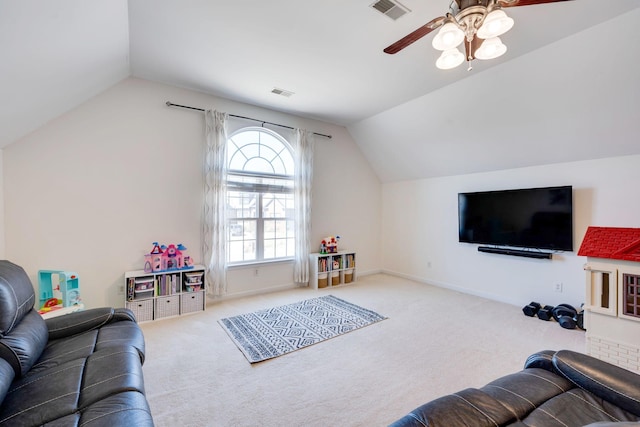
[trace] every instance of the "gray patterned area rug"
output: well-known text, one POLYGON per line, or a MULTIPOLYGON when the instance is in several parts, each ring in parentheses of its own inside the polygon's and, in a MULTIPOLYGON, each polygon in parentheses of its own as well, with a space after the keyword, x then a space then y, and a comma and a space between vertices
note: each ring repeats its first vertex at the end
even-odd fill
POLYGON ((375 312, 343 300, 332 295, 327 295, 277 307, 261 310, 251 313, 220 319, 219 322, 251 364, 279 356, 372 324, 387 318, 375 312))

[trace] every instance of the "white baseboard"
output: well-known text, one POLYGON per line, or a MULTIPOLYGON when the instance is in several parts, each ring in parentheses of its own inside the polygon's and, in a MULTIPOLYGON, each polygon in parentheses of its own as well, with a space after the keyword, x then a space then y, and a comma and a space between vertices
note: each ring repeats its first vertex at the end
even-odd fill
POLYGON ((286 290, 295 289, 300 287, 292 283, 284 284, 267 288, 257 289, 239 292, 231 293, 215 297, 207 296, 207 303, 213 303, 232 299, 236 299, 245 297, 266 294, 286 290))
MULTIPOLYGON (((217 302, 251 296, 260 295, 281 291, 299 288, 305 288, 305 286, 298 286, 293 283, 289 283, 270 287, 244 291, 225 294, 226 295, 212 297, 207 295, 207 304, 213 304, 217 302)), ((357 271, 357 277, 363 277, 383 273, 383 270, 370 270, 362 272, 357 271)))
POLYGON ((502 295, 475 291, 474 289, 466 288, 449 283, 435 280, 427 279, 420 277, 397 272, 389 270, 382 270, 382 273, 391 275, 392 276, 404 278, 410 280, 451 290, 495 301, 497 301, 512 305, 519 306, 521 305, 521 301, 517 301, 506 298, 502 295))

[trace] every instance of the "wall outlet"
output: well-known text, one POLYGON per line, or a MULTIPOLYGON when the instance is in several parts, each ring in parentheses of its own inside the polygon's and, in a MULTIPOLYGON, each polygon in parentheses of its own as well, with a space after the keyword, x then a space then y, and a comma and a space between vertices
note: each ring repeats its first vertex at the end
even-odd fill
POLYGON ((118 294, 120 295, 124 295, 125 291, 125 287, 124 285, 120 285, 118 288, 118 294))
POLYGON ((257 277, 259 276, 259 269, 255 268, 257 269, 254 269, 254 276, 257 277))
POLYGON ((559 293, 562 293, 563 291, 563 284, 561 283, 556 283, 555 286, 555 291, 559 293))

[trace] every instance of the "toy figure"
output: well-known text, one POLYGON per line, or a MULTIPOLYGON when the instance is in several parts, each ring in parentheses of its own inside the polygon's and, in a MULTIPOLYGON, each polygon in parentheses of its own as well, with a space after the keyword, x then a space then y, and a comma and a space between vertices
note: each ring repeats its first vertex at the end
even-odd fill
POLYGON ((337 236, 331 236, 324 238, 321 242, 320 248, 320 252, 321 254, 332 253, 337 253, 338 249, 337 245, 340 238, 340 236, 335 235, 337 236))
POLYGON ((154 246, 152 250, 149 254, 145 255, 145 260, 144 271, 148 273, 152 272, 161 271, 161 258, 163 251, 157 242, 153 242, 154 246))

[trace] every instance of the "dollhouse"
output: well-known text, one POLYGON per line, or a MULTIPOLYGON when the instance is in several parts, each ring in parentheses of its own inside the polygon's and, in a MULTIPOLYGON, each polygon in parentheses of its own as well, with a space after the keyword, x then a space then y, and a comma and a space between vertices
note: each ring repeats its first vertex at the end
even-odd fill
POLYGON ((640 228, 593 227, 589 227, 582 242, 578 255, 588 257, 585 265, 586 279, 585 322, 588 354, 630 370, 640 373, 640 288, 640 228))
POLYGON ((164 251, 161 256, 161 264, 162 270, 179 269, 184 268, 184 261, 182 251, 178 249, 175 245, 171 244, 164 251))
POLYGON ((190 257, 185 254, 187 248, 181 244, 176 245, 172 244, 168 246, 158 244, 158 242, 153 242, 153 247, 149 254, 145 255, 144 271, 148 273, 151 272, 167 271, 181 269, 190 268, 194 265, 190 257))
POLYGON ((334 253, 338 253, 338 242, 341 236, 330 236, 325 238, 321 241, 320 248, 320 254, 334 253))

